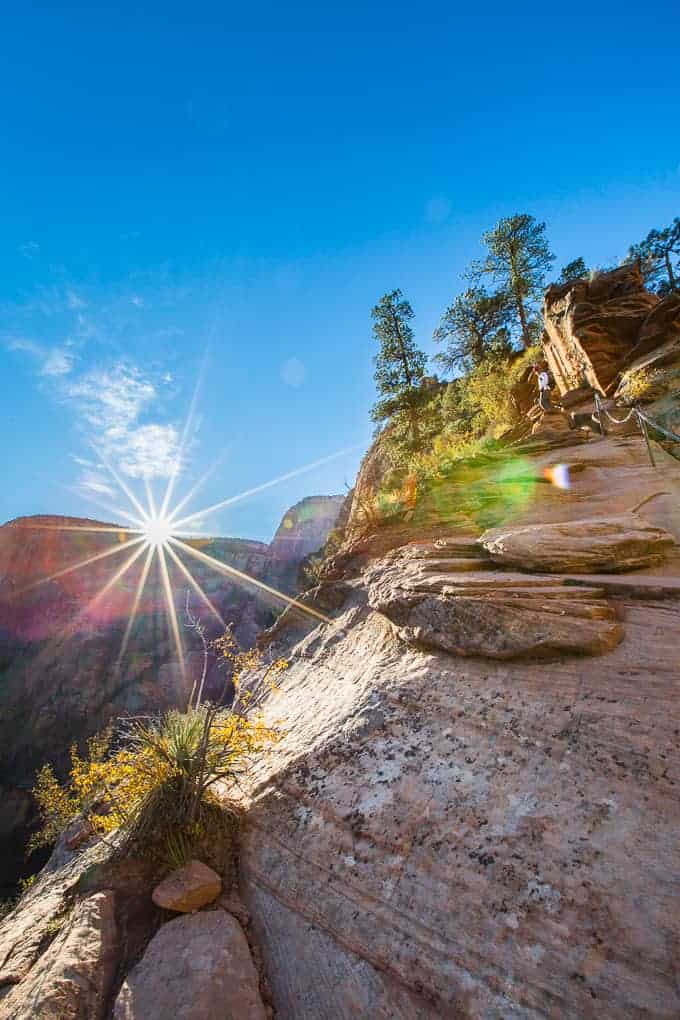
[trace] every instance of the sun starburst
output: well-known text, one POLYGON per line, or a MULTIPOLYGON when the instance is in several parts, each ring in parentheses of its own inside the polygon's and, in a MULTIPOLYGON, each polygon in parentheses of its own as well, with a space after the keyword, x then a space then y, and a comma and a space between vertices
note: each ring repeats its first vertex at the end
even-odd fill
POLYGON ((170 506, 184 457, 196 404, 194 399, 184 431, 178 461, 169 479, 161 500, 157 503, 150 479, 144 478, 145 500, 141 499, 110 461, 97 449, 97 453, 121 495, 127 499, 130 509, 109 505, 104 501, 90 496, 91 501, 105 508, 117 518, 129 522, 124 526, 86 523, 82 525, 26 522, 26 527, 63 531, 97 532, 101 535, 111 534, 115 544, 53 572, 17 591, 17 595, 107 560, 126 550, 131 553, 113 572, 64 629, 63 634, 72 633, 78 622, 100 609, 107 595, 117 587, 131 568, 144 555, 143 563, 130 603, 127 621, 117 661, 119 668, 127 651, 153 564, 157 563, 167 623, 181 674, 185 675, 186 663, 170 568, 185 581, 223 628, 225 620, 188 565, 186 557, 207 567, 234 583, 246 586, 302 613, 317 623, 330 623, 328 617, 252 575, 218 559, 196 545, 196 540, 212 537, 195 529, 210 514, 325 464, 350 451, 344 450, 290 471, 200 510, 180 516, 212 472, 207 472, 196 485, 170 506))

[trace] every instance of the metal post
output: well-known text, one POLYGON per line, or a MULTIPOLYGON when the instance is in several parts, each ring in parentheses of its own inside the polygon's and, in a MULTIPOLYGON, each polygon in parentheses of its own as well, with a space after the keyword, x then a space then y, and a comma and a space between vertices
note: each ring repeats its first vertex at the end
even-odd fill
POLYGON ((649 438, 647 426, 646 422, 640 414, 636 412, 637 414, 638 420, 645 439, 647 450, 652 467, 656 467, 654 458, 649 438))
POLYGON ((596 414, 601 435, 605 437, 606 432, 600 399, 598 392, 595 390, 594 397, 596 414))

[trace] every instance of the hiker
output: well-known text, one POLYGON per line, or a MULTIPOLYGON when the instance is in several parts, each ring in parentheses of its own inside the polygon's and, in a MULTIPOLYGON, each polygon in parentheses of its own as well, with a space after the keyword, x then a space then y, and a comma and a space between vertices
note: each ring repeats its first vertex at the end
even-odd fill
POLYGON ((548 412, 556 410, 551 401, 550 394, 550 378, 548 372, 541 368, 539 364, 532 365, 533 371, 537 378, 539 393, 539 404, 542 410, 548 412))

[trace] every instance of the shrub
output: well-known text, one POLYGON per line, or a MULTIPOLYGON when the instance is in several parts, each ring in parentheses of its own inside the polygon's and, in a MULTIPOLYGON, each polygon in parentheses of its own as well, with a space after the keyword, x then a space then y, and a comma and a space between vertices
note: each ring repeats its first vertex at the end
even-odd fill
POLYGON ((389 438, 388 461, 391 467, 384 475, 377 500, 383 519, 392 512, 409 508, 415 501, 418 488, 430 481, 445 477, 452 472, 461 461, 497 448, 496 439, 517 422, 517 412, 512 399, 513 389, 528 366, 540 358, 540 348, 532 347, 518 355, 489 355, 466 374, 450 382, 444 392, 435 396, 428 411, 429 432, 427 445, 415 452, 404 453, 404 446, 393 442, 391 432, 389 438), (432 426, 435 421, 440 423, 437 431, 432 426))
POLYGON ((276 688, 276 677, 287 665, 280 659, 265 668, 256 692, 243 688, 241 674, 260 665, 257 651, 240 652, 229 631, 214 644, 228 672, 224 692, 233 684, 234 695, 231 707, 208 703, 191 704, 184 712, 174 708, 159 717, 118 721, 117 727, 89 740, 85 758, 72 746, 70 771, 65 785, 59 783, 50 764, 41 768, 33 791, 43 823, 31 842, 30 849, 53 843, 67 823, 82 814, 103 838, 118 829, 117 848, 152 855, 165 862, 185 855, 211 832, 228 829, 235 812, 233 793, 258 756, 278 738, 275 730, 265 724, 260 714, 245 715, 246 708, 256 708, 264 692, 276 688), (233 798, 225 802, 218 800, 215 790, 219 783, 233 798))
POLYGON ((630 405, 640 401, 644 402, 647 397, 654 391, 656 382, 661 373, 646 369, 639 370, 625 374, 617 394, 623 402, 630 405))

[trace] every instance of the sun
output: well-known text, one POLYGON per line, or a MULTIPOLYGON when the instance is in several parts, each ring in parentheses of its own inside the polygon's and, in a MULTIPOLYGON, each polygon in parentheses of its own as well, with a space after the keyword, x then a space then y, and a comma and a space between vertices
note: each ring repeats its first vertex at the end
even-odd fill
POLYGON ((164 546, 168 543, 173 533, 173 528, 171 520, 167 517, 158 517, 150 517, 144 524, 143 535, 147 545, 155 548, 164 546))
POLYGON ((112 557, 118 557, 123 550, 129 550, 126 559, 64 629, 64 633, 91 612, 124 577, 138 560, 142 560, 142 567, 130 606, 126 626, 116 664, 119 669, 125 656, 152 567, 157 561, 164 596, 165 610, 182 676, 186 671, 185 657, 176 605, 176 585, 179 575, 224 629, 228 625, 185 561, 186 556, 198 561, 234 583, 243 585, 297 610, 317 623, 330 624, 331 620, 318 610, 197 548, 192 539, 210 537, 196 529, 209 515, 322 465, 359 447, 344 449, 281 475, 185 516, 180 515, 219 463, 219 458, 173 507, 173 490, 184 461, 185 445, 190 434, 197 389, 185 427, 174 471, 169 477, 161 503, 157 504, 149 476, 145 478, 146 506, 101 450, 94 446, 95 453, 129 503, 129 510, 84 493, 87 500, 104 508, 124 524, 40 524, 35 527, 112 534, 111 546, 64 567, 16 591, 15 595, 112 557))

